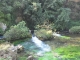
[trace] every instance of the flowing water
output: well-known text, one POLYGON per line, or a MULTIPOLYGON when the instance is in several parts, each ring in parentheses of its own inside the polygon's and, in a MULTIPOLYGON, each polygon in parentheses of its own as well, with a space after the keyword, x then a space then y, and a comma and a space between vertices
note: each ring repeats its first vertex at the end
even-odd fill
POLYGON ((47 52, 51 51, 51 49, 49 45, 44 43, 35 36, 32 36, 32 42, 34 42, 38 48, 42 49, 36 53, 38 54, 36 55, 41 55, 45 52, 47 52))
POLYGON ((20 44, 23 45, 23 46, 27 51, 36 52, 37 55, 41 56, 46 52, 52 51, 51 50, 51 49, 49 45, 47 44, 46 44, 40 40, 35 36, 32 36, 32 39, 29 41, 27 41, 23 43, 20 44))

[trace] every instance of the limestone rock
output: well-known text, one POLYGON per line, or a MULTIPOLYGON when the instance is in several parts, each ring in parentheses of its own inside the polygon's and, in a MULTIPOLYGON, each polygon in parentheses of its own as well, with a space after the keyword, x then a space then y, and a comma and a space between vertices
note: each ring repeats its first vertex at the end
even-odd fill
POLYGON ((1 22, 0 23, 0 29, 1 27, 3 31, 5 31, 7 27, 6 24, 5 24, 1 22))

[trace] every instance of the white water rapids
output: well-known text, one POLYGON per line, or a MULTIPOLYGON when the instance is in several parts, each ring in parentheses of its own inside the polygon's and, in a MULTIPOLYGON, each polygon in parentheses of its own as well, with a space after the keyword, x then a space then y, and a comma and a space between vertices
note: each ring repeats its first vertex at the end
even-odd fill
POLYGON ((43 53, 51 51, 51 49, 49 45, 44 43, 35 36, 32 36, 32 43, 33 41, 36 45, 38 47, 42 50, 38 52, 37 51, 37 55, 42 55, 43 53))

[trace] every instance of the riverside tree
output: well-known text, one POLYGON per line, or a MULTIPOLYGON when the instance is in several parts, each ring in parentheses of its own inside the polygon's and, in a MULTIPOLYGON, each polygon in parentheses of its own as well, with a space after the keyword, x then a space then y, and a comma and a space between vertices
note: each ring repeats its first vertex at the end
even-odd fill
MULTIPOLYGON (((3 12, 4 16, 5 14, 6 19, 3 20, 8 21, 12 24, 17 23, 23 20, 26 21, 27 25, 30 29, 35 29, 35 25, 40 24, 42 24, 46 21, 50 21, 48 22, 56 24, 52 27, 57 26, 58 26, 57 28, 58 30, 58 28, 62 29, 63 31, 64 27, 60 24, 62 23, 58 23, 61 21, 62 22, 66 20, 70 20, 68 19, 65 19, 65 17, 67 18, 68 17, 69 19, 69 14, 66 16, 66 13, 64 18, 62 21, 62 19, 64 15, 64 14, 61 13, 65 11, 63 10, 64 8, 65 10, 64 5, 65 4, 63 4, 65 0, 0 0, 0 11, 3 12), (61 26, 59 27, 58 24, 59 25, 61 26), (62 10, 61 8, 63 8, 62 10)), ((66 23, 65 21, 64 25, 66 23)), ((67 12, 68 14, 68 9, 67 12)))

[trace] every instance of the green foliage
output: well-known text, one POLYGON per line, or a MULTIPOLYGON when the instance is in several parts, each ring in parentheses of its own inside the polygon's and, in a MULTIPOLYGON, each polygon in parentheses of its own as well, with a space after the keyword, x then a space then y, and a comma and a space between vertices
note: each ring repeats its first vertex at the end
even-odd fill
POLYGON ((61 47, 56 49, 56 52, 60 53, 58 54, 62 56, 63 60, 66 60, 64 59, 69 60, 79 60, 80 58, 80 50, 79 52, 80 48, 79 49, 80 46, 70 46, 66 47, 61 47))
POLYGON ((47 40, 52 38, 52 30, 41 29, 35 32, 36 36, 42 40, 47 40))
POLYGON ((20 22, 20 23, 16 25, 11 27, 9 31, 8 31, 4 34, 4 38, 7 40, 14 40, 22 38, 27 38, 31 37, 30 32, 29 34, 29 29, 25 26, 25 22, 24 21, 20 22))
POLYGON ((3 35, 4 32, 2 28, 0 28, 0 35, 3 35))
POLYGON ((76 26, 80 26, 80 21, 76 20, 77 21, 71 21, 71 26, 70 24, 71 27, 76 26))
POLYGON ((2 12, 6 15, 7 15, 6 19, 3 19, 6 21, 7 19, 7 21, 12 23, 13 21, 14 23, 17 17, 21 17, 22 19, 26 21, 28 27, 31 29, 35 28, 35 25, 44 23, 46 21, 54 22, 54 24, 57 19, 59 14, 60 16, 60 12, 58 11, 62 6, 63 8, 63 2, 66 0, 7 0, 9 1, 5 0, 1 0, 0 3, 1 1, 0 6, 2 7, 0 7, 2 12))
POLYGON ((62 30, 70 28, 69 27, 69 22, 70 18, 69 17, 70 13, 70 9, 68 8, 64 8, 64 4, 63 6, 64 1, 67 1, 65 0, 7 0, 9 1, 5 0, 1 0, 0 3, 0 5, 1 13, 2 11, 5 16, 3 17, 6 19, 2 19, 8 23, 8 25, 11 24, 9 25, 15 24, 15 20, 19 20, 16 18, 20 17, 22 19, 19 21, 24 20, 25 20, 27 24, 27 26, 31 29, 35 29, 35 26, 38 25, 42 25, 45 21, 49 21, 49 24, 53 23, 54 24, 55 23, 52 28, 53 28, 53 31, 55 27, 57 30, 62 30))
POLYGON ((22 60, 26 60, 28 58, 24 56, 20 57, 17 59, 22 60))
POLYGON ((73 33, 80 33, 80 26, 74 26, 68 30, 70 31, 68 32, 73 33))
POLYGON ((30 38, 26 38, 28 39, 24 39, 13 41, 12 44, 17 45, 23 42, 27 42, 25 41, 30 40, 30 38))
POLYGON ((70 19, 69 15, 70 15, 71 10, 68 8, 61 8, 57 10, 60 12, 60 13, 57 18, 56 22, 55 23, 55 28, 57 28, 59 30, 64 30, 69 29, 70 19))
POLYGON ((4 22, 4 13, 0 11, 0 22, 4 22))
POLYGON ((12 25, 13 25, 11 17, 11 14, 9 13, 6 14, 1 11, 0 12, 0 22, 1 22, 5 23, 9 28, 11 24, 12 25))

